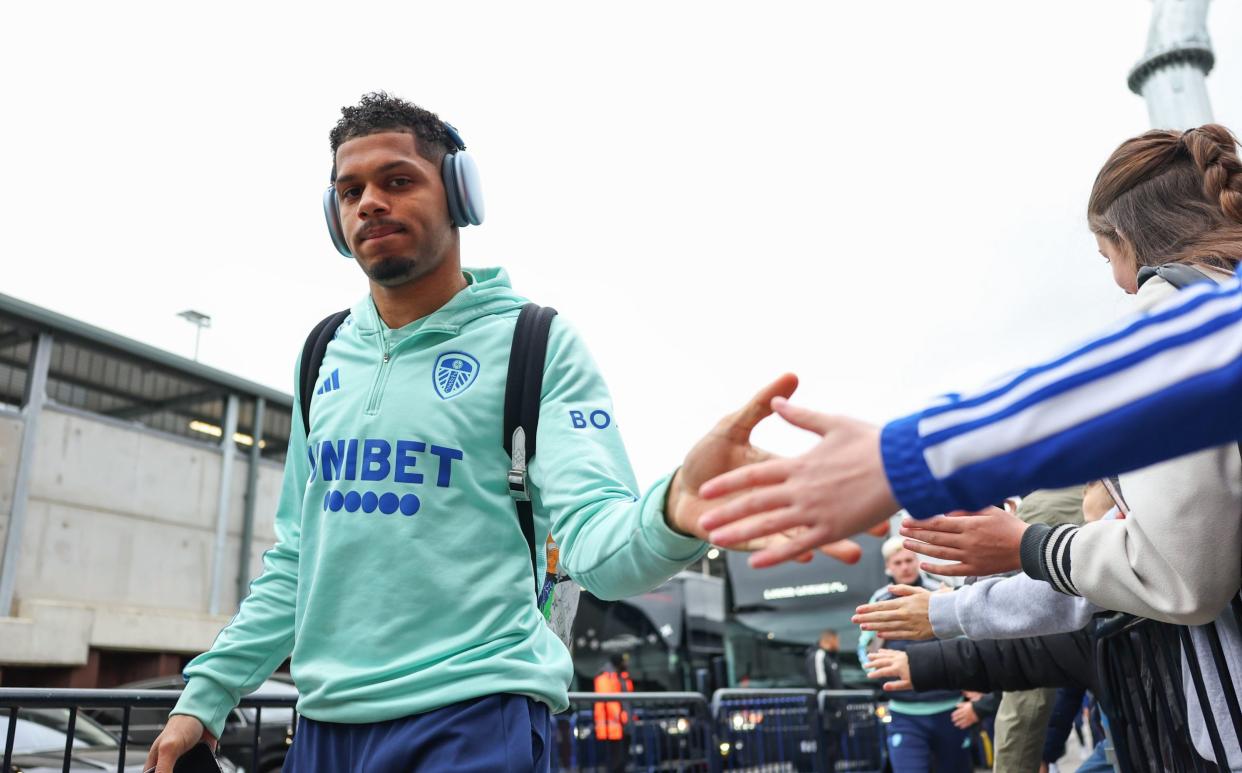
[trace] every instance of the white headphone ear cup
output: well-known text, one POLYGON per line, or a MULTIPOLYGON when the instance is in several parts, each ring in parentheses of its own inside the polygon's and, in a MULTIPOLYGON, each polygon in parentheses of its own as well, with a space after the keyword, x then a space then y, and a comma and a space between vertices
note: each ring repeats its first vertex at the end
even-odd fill
POLYGON ((476 162, 469 153, 463 151, 454 155, 455 175, 459 193, 459 202, 464 220, 471 225, 479 225, 485 220, 485 208, 481 180, 476 162))
POLYGON ((469 224, 466 220, 462 208, 458 178, 458 169, 455 159, 458 154, 446 154, 442 163, 442 177, 450 219, 455 226, 463 227, 469 224))
POLYGON ((323 194, 323 207, 327 226, 332 240, 335 247, 344 257, 352 259, 352 254, 344 237, 343 229, 340 221, 339 208, 334 185, 330 185, 323 194))

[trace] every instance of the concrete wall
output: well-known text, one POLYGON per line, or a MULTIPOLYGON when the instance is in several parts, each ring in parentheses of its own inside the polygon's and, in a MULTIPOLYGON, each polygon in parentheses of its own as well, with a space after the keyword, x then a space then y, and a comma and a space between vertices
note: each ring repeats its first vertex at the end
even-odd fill
POLYGON ((17 412, 0 412, 0 546, 4 545, 11 509, 23 424, 17 412))
MULTIPOLYGON (((237 607, 236 580, 249 455, 241 450, 234 458, 222 595, 224 616, 208 615, 221 458, 220 449, 49 406, 40 417, 31 488, 16 585, 18 619, 0 619, 0 663, 72 664, 85 661, 88 647, 193 652, 204 650, 237 607), (56 636, 55 646, 49 646, 47 635, 56 636)), ((249 577, 261 572, 261 555, 274 542, 273 519, 281 484, 281 466, 264 460, 260 464, 249 577)), ((12 490, 12 470, 21 427, 14 434, 0 415, 0 512, 7 513, 5 479, 12 490)))

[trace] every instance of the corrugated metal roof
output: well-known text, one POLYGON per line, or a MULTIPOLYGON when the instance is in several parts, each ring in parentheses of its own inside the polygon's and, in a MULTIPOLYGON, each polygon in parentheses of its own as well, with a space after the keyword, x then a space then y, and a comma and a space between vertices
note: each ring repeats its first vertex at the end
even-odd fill
MULTIPOLYGON (((270 403, 292 409, 293 400, 291 395, 126 337, 4 294, 0 294, 0 315, 27 323, 21 326, 33 331, 48 330, 58 339, 74 339, 125 354, 158 366, 163 370, 179 372, 198 381, 206 381, 242 395, 261 397, 270 403)), ((6 320, 0 322, 0 342, 5 342, 17 326, 6 320)))

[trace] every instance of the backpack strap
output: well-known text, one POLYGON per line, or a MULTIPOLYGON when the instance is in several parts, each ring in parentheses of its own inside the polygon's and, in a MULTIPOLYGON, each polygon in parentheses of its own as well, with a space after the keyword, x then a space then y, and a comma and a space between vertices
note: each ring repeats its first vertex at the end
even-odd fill
POLYGON ((316 388, 319 370, 324 358, 328 344, 333 338, 337 330, 351 311, 347 309, 332 314, 321 321, 312 329, 304 344, 300 364, 299 393, 304 432, 309 436, 310 428, 310 404, 316 388))
POLYGON ((1197 269, 1189 265, 1178 263, 1168 263, 1157 266, 1145 266, 1139 269, 1137 283, 1140 287, 1153 276, 1158 276, 1179 290, 1198 282, 1208 282, 1212 281, 1209 277, 1197 269))
POLYGON ((550 328, 556 310, 529 302, 521 310, 515 328, 511 349, 504 404, 503 446, 511 461, 508 477, 509 494, 515 503, 520 528, 527 542, 534 578, 536 597, 539 591, 533 508, 529 495, 527 469, 535 454, 544 369, 550 328))

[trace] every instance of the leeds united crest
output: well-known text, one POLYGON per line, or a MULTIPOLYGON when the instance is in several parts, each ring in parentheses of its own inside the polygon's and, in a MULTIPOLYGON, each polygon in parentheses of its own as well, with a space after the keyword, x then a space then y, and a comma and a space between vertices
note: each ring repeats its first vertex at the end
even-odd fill
POLYGON ((437 358, 434 370, 434 383, 437 394, 443 399, 454 398, 470 387, 477 378, 479 371, 479 362, 470 354, 455 351, 442 354, 437 358))

